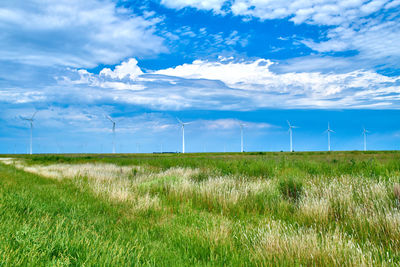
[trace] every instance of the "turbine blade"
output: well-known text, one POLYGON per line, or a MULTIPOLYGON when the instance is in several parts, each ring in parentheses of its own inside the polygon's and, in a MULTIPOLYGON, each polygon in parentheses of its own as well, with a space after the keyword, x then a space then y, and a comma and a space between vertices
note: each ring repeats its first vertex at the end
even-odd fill
POLYGON ((184 124, 183 123, 177 116, 176 118, 180 124, 184 124))
POLYGON ((291 125, 289 121, 287 119, 287 123, 290 128, 291 126, 291 125))
POLYGON ((115 123, 113 119, 108 115, 105 115, 105 117, 113 123, 115 123))
POLYGON ((20 117, 19 115, 20 119, 28 121, 31 121, 31 119, 21 116, 20 117))
POLYGON ((35 111, 31 118, 32 121, 35 115, 36 115, 38 111, 35 111))

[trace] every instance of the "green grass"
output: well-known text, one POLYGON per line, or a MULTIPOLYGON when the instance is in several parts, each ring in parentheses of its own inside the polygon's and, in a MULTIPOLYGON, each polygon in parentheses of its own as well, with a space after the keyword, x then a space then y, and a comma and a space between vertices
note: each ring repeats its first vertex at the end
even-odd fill
MULTIPOLYGON (((28 164, 74 163, 92 162, 101 163, 111 163, 123 166, 132 165, 143 165, 163 170, 177 166, 181 167, 200 168, 208 170, 217 171, 221 174, 226 175, 231 175, 229 174, 262 177, 266 178, 279 176, 289 172, 298 175, 318 175, 335 176, 347 174, 352 175, 362 175, 370 177, 386 177, 395 173, 400 174, 400 152, 396 151, 367 152, 353 151, 348 152, 303 152, 289 153, 285 152, 271 153, 261 152, 239 153, 209 153, 187 154, 120 154, 77 155, 75 154, 57 155, 36 155, 29 157, 28 164)), ((26 158, 25 154, 18 157, 26 158)))
POLYGON ((179 154, 153 155, 149 154, 95 155, 17 155, 15 164, 0 164, 0 266, 30 265, 35 266, 111 265, 116 266, 196 266, 329 265, 393 265, 400 260, 400 218, 399 203, 392 189, 400 182, 400 153, 393 151, 382 152, 248 153, 179 154))
POLYGON ((6 266, 25 265, 110 265, 119 266, 136 264, 154 266, 164 265, 169 266, 176 265, 189 266, 195 264, 206 265, 214 256, 213 263, 218 264, 228 263, 233 265, 241 260, 237 257, 228 257, 225 252, 229 249, 223 245, 212 248, 205 238, 196 237, 195 227, 206 227, 209 215, 194 211, 189 214, 182 213, 186 207, 171 207, 157 213, 148 212, 129 214, 130 207, 124 203, 111 203, 95 197, 83 190, 79 190, 68 181, 59 182, 47 179, 8 167, 0 165, 0 205, 1 209, 0 224, 0 254, 1 264, 6 266))

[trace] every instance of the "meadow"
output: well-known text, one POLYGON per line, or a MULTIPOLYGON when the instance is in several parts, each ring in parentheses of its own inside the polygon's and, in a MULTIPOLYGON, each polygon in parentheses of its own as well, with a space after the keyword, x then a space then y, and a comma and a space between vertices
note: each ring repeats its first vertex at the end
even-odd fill
POLYGON ((1 155, 0 163, 0 266, 28 265, 33 266, 275 266, 315 265, 320 266, 369 266, 373 265, 397 266, 400 260, 400 151, 353 152, 235 153, 160 154, 137 154, 1 155))

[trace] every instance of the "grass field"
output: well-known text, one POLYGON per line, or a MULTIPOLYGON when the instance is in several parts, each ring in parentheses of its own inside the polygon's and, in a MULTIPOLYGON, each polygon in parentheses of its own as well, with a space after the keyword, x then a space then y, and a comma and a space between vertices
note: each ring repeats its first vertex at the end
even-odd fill
POLYGON ((186 154, 50 155, 4 155, 0 160, 0 266, 30 265, 35 266, 92 265, 123 266, 131 265, 158 266, 198 266, 345 265, 350 266, 369 265, 398 265, 400 258, 400 152, 389 151, 385 152, 234 153, 186 154))

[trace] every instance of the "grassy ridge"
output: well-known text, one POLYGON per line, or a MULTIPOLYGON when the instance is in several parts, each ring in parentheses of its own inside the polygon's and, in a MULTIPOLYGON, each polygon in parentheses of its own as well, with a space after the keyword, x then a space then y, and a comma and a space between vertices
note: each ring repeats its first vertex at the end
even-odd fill
POLYGON ((0 233, 0 258, 5 265, 25 264, 36 265, 110 265, 187 266, 197 265, 204 266, 319 265, 391 265, 400 261, 400 222, 399 201, 392 188, 399 182, 399 152, 364 153, 360 152, 335 153, 199 154, 175 155, 36 155, 32 157, 20 156, 16 166, 0 164, 0 233))

